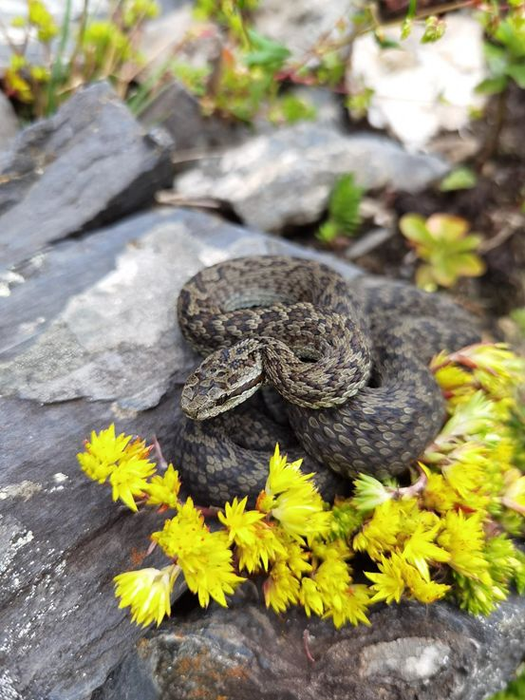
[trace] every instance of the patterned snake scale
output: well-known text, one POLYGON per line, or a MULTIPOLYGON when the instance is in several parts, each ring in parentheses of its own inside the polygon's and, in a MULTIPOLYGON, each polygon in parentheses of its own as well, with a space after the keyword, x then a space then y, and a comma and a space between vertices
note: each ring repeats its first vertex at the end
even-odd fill
POLYGON ((181 404, 185 414, 176 431, 177 456, 184 483, 200 504, 222 504, 233 496, 256 495, 265 486, 268 458, 277 440, 290 459, 304 457, 303 470, 316 472, 316 482, 326 500, 346 491, 347 480, 362 471, 379 477, 402 474, 436 436, 445 419, 443 398, 427 365, 439 350, 451 351, 480 340, 474 323, 468 314, 442 295, 431 295, 406 284, 363 275, 349 282, 325 264, 303 259, 275 256, 254 256, 227 261, 202 270, 185 284, 178 299, 178 318, 183 335, 206 359, 188 379, 182 393, 181 404))

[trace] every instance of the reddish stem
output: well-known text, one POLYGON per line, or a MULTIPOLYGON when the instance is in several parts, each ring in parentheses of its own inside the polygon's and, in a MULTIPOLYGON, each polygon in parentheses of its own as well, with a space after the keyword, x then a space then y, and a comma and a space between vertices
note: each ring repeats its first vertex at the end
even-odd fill
POLYGON ((309 646, 310 640, 310 634, 306 628, 303 633, 303 645, 304 649, 307 659, 312 665, 315 664, 315 659, 312 654, 309 646))

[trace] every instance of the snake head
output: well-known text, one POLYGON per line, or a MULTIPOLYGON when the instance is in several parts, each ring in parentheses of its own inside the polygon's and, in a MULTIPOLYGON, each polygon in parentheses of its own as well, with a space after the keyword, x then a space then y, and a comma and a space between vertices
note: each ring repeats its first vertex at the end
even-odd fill
POLYGON ((181 397, 181 406, 184 413, 193 420, 204 420, 228 411, 246 400, 260 388, 264 382, 260 341, 249 337, 228 348, 222 348, 209 355, 190 376, 185 383, 181 397))

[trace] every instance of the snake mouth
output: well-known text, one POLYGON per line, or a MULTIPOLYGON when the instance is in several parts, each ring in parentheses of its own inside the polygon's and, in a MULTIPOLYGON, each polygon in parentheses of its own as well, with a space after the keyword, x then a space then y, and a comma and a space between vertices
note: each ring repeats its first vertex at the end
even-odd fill
POLYGON ((223 406, 235 399, 242 397, 242 401, 236 401, 234 405, 237 405, 251 396, 263 383, 263 374, 257 374, 248 381, 238 386, 231 391, 225 393, 215 400, 215 404, 218 406, 223 406))

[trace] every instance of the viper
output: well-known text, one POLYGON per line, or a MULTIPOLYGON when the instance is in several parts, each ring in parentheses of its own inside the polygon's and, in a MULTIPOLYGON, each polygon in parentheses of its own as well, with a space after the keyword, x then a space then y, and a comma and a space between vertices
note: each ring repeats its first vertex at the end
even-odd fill
POLYGON ((427 293, 407 284, 364 275, 348 281, 327 265, 307 259, 278 256, 253 256, 226 261, 200 271, 183 286, 177 304, 178 320, 184 337, 205 359, 185 383, 180 403, 186 416, 177 429, 178 458, 185 483, 201 502, 220 504, 234 496, 255 495, 264 487, 268 454, 278 440, 292 458, 305 455, 304 470, 315 472, 318 485, 327 499, 344 488, 342 481, 362 472, 381 477, 401 475, 435 437, 445 420, 444 400, 428 366, 433 355, 442 350, 452 351, 479 340, 478 328, 469 314, 445 296, 427 293))

